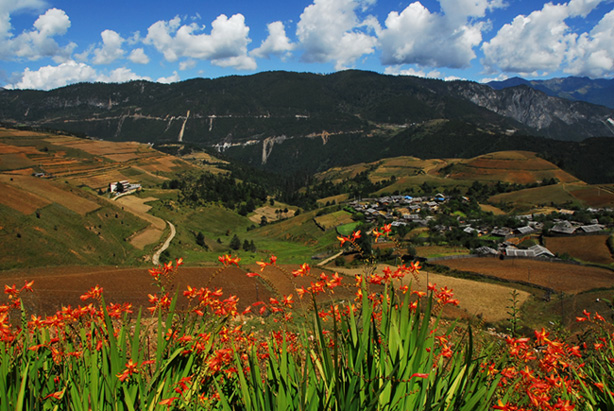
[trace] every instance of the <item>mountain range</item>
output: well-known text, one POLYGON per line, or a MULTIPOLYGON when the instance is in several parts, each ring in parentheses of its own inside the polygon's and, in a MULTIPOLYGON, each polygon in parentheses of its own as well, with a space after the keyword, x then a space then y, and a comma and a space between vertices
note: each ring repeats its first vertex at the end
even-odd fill
POLYGON ((492 81, 485 84, 497 90, 524 85, 540 91, 550 96, 563 98, 568 100, 583 101, 612 108, 614 108, 614 79, 591 79, 587 77, 578 77, 556 78, 545 80, 528 80, 518 77, 514 77, 503 81, 492 81))
POLYGON ((194 79, 168 85, 141 81, 120 84, 82 83, 49 91, 0 90, 0 118, 5 124, 53 129, 106 140, 151 142, 159 145, 178 144, 216 150, 231 158, 280 173, 321 171, 331 167, 399 155, 426 157, 467 157, 505 149, 534 150, 558 163, 567 163, 570 172, 590 174, 579 176, 588 181, 614 181, 614 170, 594 171, 605 162, 611 162, 608 156, 614 135, 614 108, 552 96, 527 84, 501 88, 467 81, 446 81, 404 76, 392 76, 362 71, 351 70, 327 75, 284 72, 267 72, 249 76, 233 76, 214 79, 194 79), (580 161, 584 153, 591 161, 590 170, 580 161), (598 145, 601 151, 596 154, 591 150, 598 145))

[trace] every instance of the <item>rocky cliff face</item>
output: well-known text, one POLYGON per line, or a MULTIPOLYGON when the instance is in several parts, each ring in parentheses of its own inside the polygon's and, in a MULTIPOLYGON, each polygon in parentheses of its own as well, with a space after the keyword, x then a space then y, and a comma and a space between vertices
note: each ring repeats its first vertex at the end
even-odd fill
POLYGON ((539 133, 555 139, 566 140, 575 140, 574 136, 584 130, 586 137, 599 136, 614 136, 612 130, 608 128, 606 122, 613 117, 614 110, 584 102, 572 101, 549 96, 526 85, 521 85, 500 90, 495 90, 485 85, 474 83, 457 83, 450 86, 452 90, 475 104, 499 114, 513 119, 534 129, 539 133))

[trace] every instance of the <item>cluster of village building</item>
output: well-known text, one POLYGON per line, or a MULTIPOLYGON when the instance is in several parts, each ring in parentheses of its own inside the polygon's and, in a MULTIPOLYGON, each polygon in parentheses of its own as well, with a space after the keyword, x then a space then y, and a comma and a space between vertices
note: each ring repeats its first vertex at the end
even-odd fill
MULTIPOLYGON (((446 195, 440 193, 434 196, 422 197, 414 197, 407 195, 398 195, 364 199, 351 201, 347 204, 357 212, 364 214, 366 222, 372 222, 383 219, 389 222, 392 227, 407 226, 411 224, 421 226, 429 226, 429 221, 435 220, 441 206, 449 200, 446 195)), ((527 214, 514 216, 522 224, 517 228, 503 227, 490 227, 480 222, 465 222, 459 217, 459 227, 464 233, 480 237, 486 235, 500 239, 497 249, 485 246, 477 248, 472 251, 480 255, 503 255, 511 257, 540 258, 538 257, 555 258, 554 254, 544 246, 534 245, 528 248, 517 248, 519 243, 533 235, 541 234, 544 228, 544 219, 535 214, 527 214)), ((558 209, 558 217, 554 217, 550 220, 552 225, 548 231, 548 235, 576 235, 601 233, 609 228, 604 224, 600 224, 597 218, 592 219, 588 225, 573 220, 574 210, 558 209), (562 216, 570 218, 557 218, 562 216)), ((431 229, 442 232, 453 228, 439 225, 431 225, 431 229)), ((590 208, 586 211, 596 215, 603 211, 611 212, 611 210, 590 208)), ((460 197, 464 201, 470 202, 467 197, 460 197)))

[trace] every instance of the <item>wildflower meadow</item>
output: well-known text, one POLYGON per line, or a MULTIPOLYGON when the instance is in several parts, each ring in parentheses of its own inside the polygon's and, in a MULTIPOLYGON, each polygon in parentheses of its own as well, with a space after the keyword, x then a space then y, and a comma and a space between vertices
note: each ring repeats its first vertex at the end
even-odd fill
MULTIPOLYGON (((364 273, 353 278, 319 273, 307 264, 288 272, 273 257, 257 265, 281 270, 291 283, 298 277, 309 277, 311 285, 296 287, 296 294, 279 296, 238 309, 238 299, 218 289, 200 288, 175 289, 173 280, 183 262, 179 259, 148 270, 159 291, 149 296, 150 306, 141 308, 106 301, 103 288, 95 286, 81 296, 82 306, 62 308, 53 315, 44 317, 25 311, 23 301, 37 288, 33 282, 5 287, 6 301, 0 305, 0 410, 339 410, 614 410, 614 326, 599 314, 586 312, 577 320, 587 325, 585 334, 570 341, 561 341, 542 328, 530 336, 491 335, 469 323, 442 318, 444 306, 458 304, 451 289, 428 284, 428 292, 414 291, 411 285, 424 281, 417 263, 386 268, 377 273, 374 264, 367 263, 364 273), (335 292, 341 287, 352 290, 353 299, 340 299, 335 292), (266 332, 255 332, 250 322, 266 319, 266 332)), ((241 263, 238 256, 222 255, 217 275, 223 275, 226 268, 241 263)), ((360 248, 357 241, 362 234, 358 232, 339 238, 342 247, 360 248)), ((388 236, 389 226, 374 231, 374 236, 388 236)), ((258 271, 246 273, 248 278, 261 276, 258 271)))

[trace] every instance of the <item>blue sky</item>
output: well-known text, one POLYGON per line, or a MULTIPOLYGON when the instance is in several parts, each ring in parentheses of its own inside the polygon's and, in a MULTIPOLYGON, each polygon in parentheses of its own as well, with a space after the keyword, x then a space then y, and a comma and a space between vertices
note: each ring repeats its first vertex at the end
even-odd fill
POLYGON ((614 0, 571 0, 557 3, 523 0, 426 0, 414 1, 370 0, 215 0, 120 0, 0 0, 0 86, 7 88, 51 89, 82 81, 122 82, 137 79, 172 82, 198 77, 213 78, 235 74, 244 75, 273 70, 327 73, 352 68, 397 75, 414 75, 437 78, 483 81, 519 76, 527 78, 545 78, 569 76, 614 77, 614 0))

